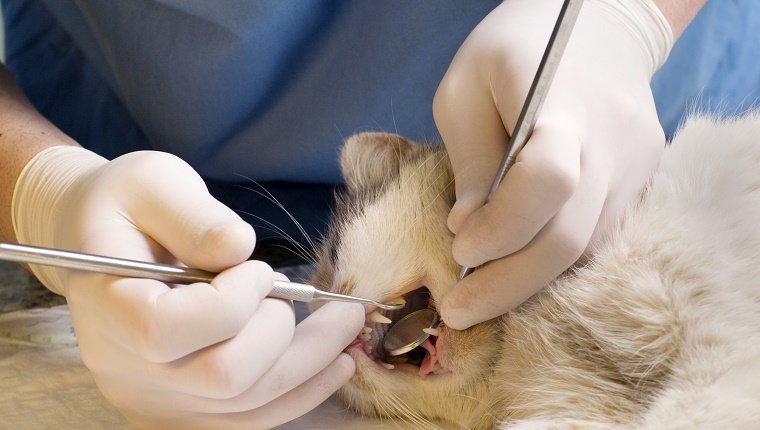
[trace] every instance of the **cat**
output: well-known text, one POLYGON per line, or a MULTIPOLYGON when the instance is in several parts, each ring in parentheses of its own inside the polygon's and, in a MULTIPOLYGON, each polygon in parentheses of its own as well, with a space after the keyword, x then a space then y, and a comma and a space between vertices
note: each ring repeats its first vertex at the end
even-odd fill
MULTIPOLYGON (((696 117, 686 123, 665 151, 660 165, 639 199, 633 203, 615 231, 595 249, 591 261, 573 268, 512 312, 460 332, 442 325, 429 351, 420 348, 401 358, 388 357, 378 344, 388 326, 374 313, 368 313, 367 328, 347 350, 356 362, 356 375, 338 394, 348 406, 362 414, 420 428, 483 429, 748 429, 760 426, 760 114, 725 120, 696 117)), ((452 237, 445 220, 454 200, 453 177, 444 148, 416 143, 394 134, 364 133, 350 137, 342 147, 341 166, 346 185, 321 248, 312 283, 323 289, 386 301, 404 295, 407 305, 403 312, 434 305, 456 284, 459 267, 451 255, 452 237)), ((402 315, 397 311, 382 314, 395 321, 402 315)))

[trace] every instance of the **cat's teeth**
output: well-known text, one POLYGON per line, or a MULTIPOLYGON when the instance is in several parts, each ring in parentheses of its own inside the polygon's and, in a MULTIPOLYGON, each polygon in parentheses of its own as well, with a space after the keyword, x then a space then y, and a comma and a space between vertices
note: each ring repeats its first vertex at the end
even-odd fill
POLYGON ((371 335, 367 333, 365 334, 360 334, 359 337, 361 340, 366 342, 367 341, 371 340, 371 335))
POLYGON ((440 330, 437 328, 423 328, 422 331, 432 336, 438 337, 440 334, 440 330))
POLYGON ((392 370, 396 367, 392 364, 388 363, 380 361, 379 360, 379 364, 385 368, 389 370, 392 370))
POLYGON ((403 296, 400 296, 396 297, 387 301, 386 303, 388 304, 397 305, 402 305, 402 306, 406 305, 406 301, 404 297, 403 296))
POLYGON ((369 334, 374 330, 370 327, 366 327, 366 326, 362 328, 361 334, 369 334))
POLYGON ((375 310, 370 313, 368 317, 369 319, 370 320, 376 323, 389 324, 393 321, 392 320, 381 314, 377 311, 375 310))

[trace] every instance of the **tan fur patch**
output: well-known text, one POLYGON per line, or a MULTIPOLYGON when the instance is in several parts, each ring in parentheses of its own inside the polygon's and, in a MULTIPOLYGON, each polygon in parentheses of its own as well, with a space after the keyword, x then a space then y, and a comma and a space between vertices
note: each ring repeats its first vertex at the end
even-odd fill
MULTIPOLYGON (((597 249, 591 263, 571 271, 508 315, 461 332, 443 328, 440 339, 453 372, 422 378, 402 365, 391 371, 377 366, 370 358, 357 356, 357 375, 340 393, 349 405, 364 414, 411 422, 417 428, 485 429, 490 428, 753 428, 760 420, 760 233, 760 216, 760 116, 719 123, 695 118, 685 127, 668 150, 641 201, 631 208, 617 231, 597 249)), ((421 147, 397 136, 365 134, 349 140, 341 161, 350 188, 328 237, 315 280, 322 287, 384 300, 411 286, 425 285, 434 303, 455 285, 458 266, 451 257, 451 235, 445 224, 453 199, 452 173, 442 148, 421 147), (371 189, 372 198, 360 197, 371 189)))

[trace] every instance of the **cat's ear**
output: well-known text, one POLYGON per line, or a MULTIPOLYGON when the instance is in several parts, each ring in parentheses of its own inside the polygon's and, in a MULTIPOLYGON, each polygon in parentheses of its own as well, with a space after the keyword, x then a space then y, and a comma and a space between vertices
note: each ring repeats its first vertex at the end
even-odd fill
POLYGON ((340 160, 342 173, 349 191, 355 192, 364 188, 374 187, 394 176, 398 170, 402 160, 410 155, 418 144, 397 135, 384 133, 360 133, 349 137, 342 148, 340 160))

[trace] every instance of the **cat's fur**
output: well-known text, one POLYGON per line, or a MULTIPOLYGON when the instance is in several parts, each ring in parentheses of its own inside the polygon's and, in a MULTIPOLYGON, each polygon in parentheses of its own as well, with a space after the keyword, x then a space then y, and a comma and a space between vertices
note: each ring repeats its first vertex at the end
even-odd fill
MULTIPOLYGON (((630 209, 616 232, 597 248, 590 263, 569 272, 509 314, 461 332, 443 327, 437 342, 439 358, 448 372, 420 377, 416 366, 405 364, 388 371, 355 345, 348 349, 358 364, 355 377, 341 392, 342 398, 360 413, 414 423, 415 428, 516 429, 634 428, 639 429, 760 429, 760 115, 750 115, 742 119, 719 121, 702 118, 691 119, 666 150, 659 168, 639 201, 630 209)), ((454 198, 450 168, 443 149, 421 146, 394 135, 360 134, 345 143, 341 163, 348 186, 323 247, 314 282, 323 288, 383 300, 424 285, 432 292, 431 306, 455 285, 458 267, 451 256, 451 237, 445 221, 454 198)), ((378 342, 375 335, 365 344, 378 342)))

